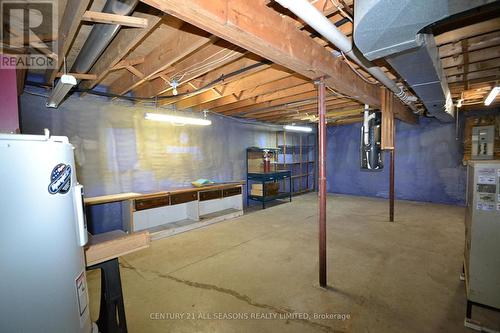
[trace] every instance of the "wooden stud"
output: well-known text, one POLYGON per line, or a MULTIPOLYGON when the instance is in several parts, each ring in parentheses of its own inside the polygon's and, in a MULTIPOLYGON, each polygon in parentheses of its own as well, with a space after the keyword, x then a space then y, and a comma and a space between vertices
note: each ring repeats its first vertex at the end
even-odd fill
MULTIPOLYGON (((82 80, 95 80, 97 77, 98 76, 94 74, 90 74, 72 73, 67 73, 68 74, 73 76, 77 79, 82 80)), ((56 77, 60 77, 65 73, 61 72, 56 73, 56 77)))
POLYGON ((143 18, 136 17, 124 15, 120 15, 108 13, 99 12, 91 11, 87 11, 83 14, 82 19, 83 21, 99 23, 119 25, 137 28, 145 28, 149 25, 147 19, 143 18))

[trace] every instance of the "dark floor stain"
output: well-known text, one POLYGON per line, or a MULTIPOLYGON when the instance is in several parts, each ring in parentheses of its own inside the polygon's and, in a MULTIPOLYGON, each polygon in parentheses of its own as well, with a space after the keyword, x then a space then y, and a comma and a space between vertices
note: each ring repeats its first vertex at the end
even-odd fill
MULTIPOLYGON (((248 296, 231 289, 220 287, 210 284, 196 282, 178 278, 173 276, 172 275, 150 270, 141 270, 131 265, 124 260, 120 260, 120 265, 124 268, 132 270, 143 276, 141 273, 144 272, 150 273, 162 278, 168 279, 191 287, 215 291, 229 295, 252 306, 273 311, 274 312, 280 314, 294 314, 296 312, 288 308, 279 308, 275 306, 267 304, 255 302, 248 296)), ((344 331, 338 330, 326 325, 306 319, 292 318, 287 321, 301 323, 325 332, 344 333, 344 331)))

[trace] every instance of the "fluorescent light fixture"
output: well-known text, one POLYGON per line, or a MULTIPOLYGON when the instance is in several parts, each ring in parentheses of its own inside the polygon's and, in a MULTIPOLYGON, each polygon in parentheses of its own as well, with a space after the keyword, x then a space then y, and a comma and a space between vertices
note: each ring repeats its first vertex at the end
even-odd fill
POLYGON ((312 128, 311 127, 301 126, 289 125, 285 125, 282 127, 286 130, 292 131, 305 132, 312 132, 312 128))
POLYGON ((485 98, 484 105, 487 106, 488 106, 493 102, 500 91, 500 86, 495 86, 490 92, 486 99, 485 98))
POLYGON ((145 119, 149 120, 166 122, 170 122, 176 124, 186 124, 206 126, 212 124, 211 120, 201 118, 185 117, 165 114, 153 113, 145 113, 145 119))
POLYGON ((63 74, 60 79, 56 85, 53 89, 51 95, 50 95, 46 104, 46 107, 57 108, 66 96, 72 87, 77 84, 76 78, 73 75, 63 74))

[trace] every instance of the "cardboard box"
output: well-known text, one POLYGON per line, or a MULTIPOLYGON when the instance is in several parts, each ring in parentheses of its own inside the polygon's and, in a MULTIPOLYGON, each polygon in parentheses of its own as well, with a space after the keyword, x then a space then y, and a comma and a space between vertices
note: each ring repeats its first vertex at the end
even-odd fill
POLYGON ((278 194, 279 190, 279 184, 278 182, 275 182, 271 183, 266 183, 264 189, 263 188, 262 184, 252 184, 251 187, 251 195, 262 196, 263 196, 264 191, 266 196, 270 196, 278 194))

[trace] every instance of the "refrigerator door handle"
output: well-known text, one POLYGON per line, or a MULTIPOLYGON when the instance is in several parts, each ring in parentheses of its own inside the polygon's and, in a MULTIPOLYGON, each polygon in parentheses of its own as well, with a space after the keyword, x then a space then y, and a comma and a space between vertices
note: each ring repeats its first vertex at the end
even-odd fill
POLYGON ((83 246, 87 243, 88 239, 87 230, 87 225, 85 216, 84 212, 83 191, 83 186, 79 184, 74 186, 74 194, 73 196, 74 200, 75 214, 76 212, 77 229, 79 245, 83 246))

